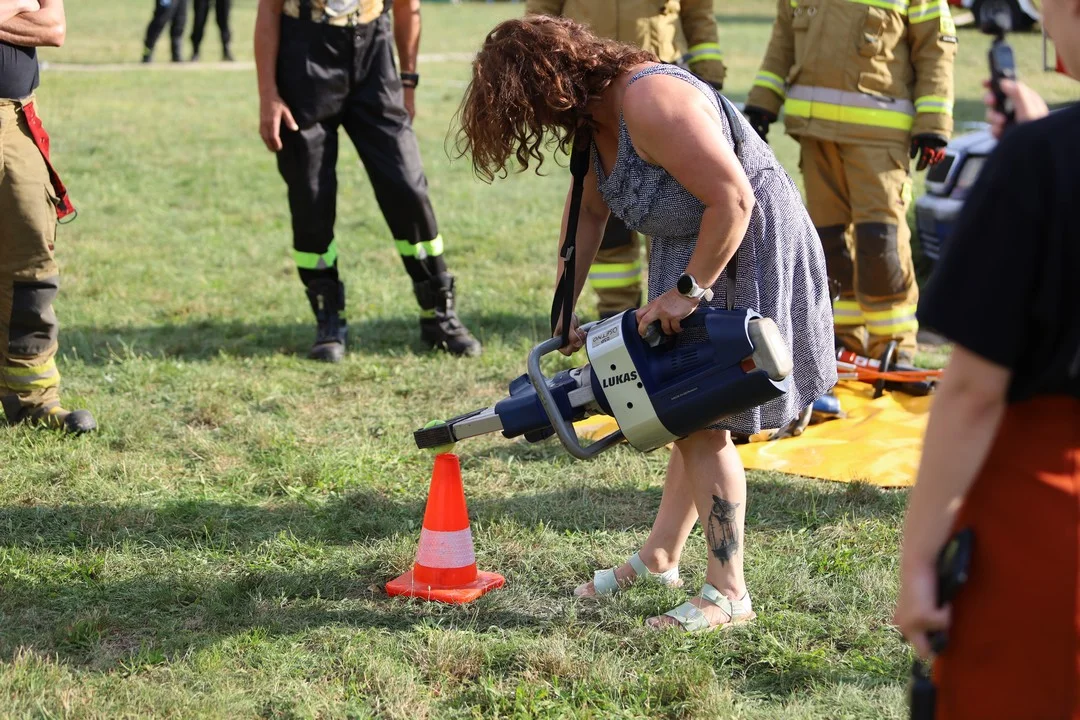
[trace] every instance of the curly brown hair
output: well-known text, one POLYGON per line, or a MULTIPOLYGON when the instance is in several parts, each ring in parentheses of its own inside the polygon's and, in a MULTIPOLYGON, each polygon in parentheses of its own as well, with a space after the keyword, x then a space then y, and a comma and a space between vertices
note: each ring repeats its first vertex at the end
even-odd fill
POLYGON ((457 157, 470 154, 475 173, 489 182, 498 174, 505 176, 511 155, 516 158, 519 172, 528 169, 531 159, 537 160, 537 174, 544 160, 542 148, 556 146, 566 153, 579 127, 590 122, 587 104, 601 95, 616 77, 637 64, 658 61, 653 54, 625 44, 596 37, 585 26, 563 18, 532 16, 500 22, 487 36, 473 64, 473 75, 458 112, 457 157))

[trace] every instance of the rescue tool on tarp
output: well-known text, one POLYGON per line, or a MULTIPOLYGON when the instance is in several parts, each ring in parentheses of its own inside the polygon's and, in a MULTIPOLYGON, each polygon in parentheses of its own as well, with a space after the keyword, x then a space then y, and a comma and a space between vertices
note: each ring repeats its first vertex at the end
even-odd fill
POLYGON ((557 435, 568 452, 578 459, 589 459, 625 440, 637 450, 648 452, 727 417, 776 399, 788 391, 793 364, 790 352, 774 321, 753 311, 701 308, 680 322, 684 331, 679 337, 665 336, 655 323, 644 338, 638 334, 635 310, 583 326, 588 364, 546 377, 541 368, 541 358, 557 351, 565 344, 560 336, 538 344, 528 355, 528 372, 509 384, 509 395, 495 404, 416 431, 413 436, 419 449, 437 448, 471 437, 498 432, 508 439, 522 436, 532 443, 557 435), (595 413, 613 416, 619 429, 583 447, 572 424, 595 413))

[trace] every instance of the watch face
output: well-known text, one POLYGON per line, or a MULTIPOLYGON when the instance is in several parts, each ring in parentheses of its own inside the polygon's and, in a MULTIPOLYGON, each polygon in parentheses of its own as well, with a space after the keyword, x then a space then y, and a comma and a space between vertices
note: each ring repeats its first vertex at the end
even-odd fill
POLYGON ((677 283, 677 289, 680 294, 687 295, 692 291, 695 283, 694 278, 688 274, 683 274, 679 279, 677 283))

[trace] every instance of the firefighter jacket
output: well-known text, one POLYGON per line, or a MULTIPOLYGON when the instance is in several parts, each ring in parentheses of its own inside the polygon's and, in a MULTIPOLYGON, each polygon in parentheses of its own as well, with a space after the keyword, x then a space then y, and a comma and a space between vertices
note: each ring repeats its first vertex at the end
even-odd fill
POLYGON ((935 133, 948 137, 952 131, 953 67, 957 44, 955 27, 946 0, 779 0, 777 16, 765 58, 746 103, 777 114, 783 105, 787 131, 794 136, 805 136, 832 142, 858 142, 871 145, 907 144, 912 134, 935 133))
POLYGON ((718 42, 718 30, 713 8, 713 0, 526 0, 526 13, 563 16, 586 25, 598 36, 636 45, 655 54, 663 62, 680 64, 702 79, 718 87, 722 85, 726 71, 718 42))

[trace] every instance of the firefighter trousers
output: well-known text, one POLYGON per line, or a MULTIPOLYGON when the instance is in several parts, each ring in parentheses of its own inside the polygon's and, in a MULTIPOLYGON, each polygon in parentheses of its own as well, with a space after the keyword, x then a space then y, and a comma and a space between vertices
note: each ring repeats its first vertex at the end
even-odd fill
MULTIPOLYGON (((210 12, 211 0, 194 0, 193 5, 194 12, 192 29, 190 38, 194 52, 199 52, 203 39, 206 25, 210 12)), ((223 49, 228 49, 231 41, 231 33, 229 23, 229 17, 231 6, 231 0, 214 0, 216 20, 219 30, 223 49)))
POLYGON ((337 192, 338 129, 342 126, 356 149, 370 179, 379 207, 390 229, 407 271, 415 282, 424 282, 446 269, 442 256, 442 241, 428 194, 428 188, 416 137, 404 104, 402 87, 392 56, 392 34, 386 13, 373 22, 355 27, 330 26, 283 16, 277 70, 278 91, 298 123, 298 132, 281 127, 282 150, 277 153, 278 170, 287 184, 292 223, 295 261, 306 284, 318 274, 331 273, 336 280, 338 251, 334 233, 337 192))
POLYGON ((640 305, 642 300, 642 276, 641 239, 636 232, 629 230, 621 220, 610 214, 603 238, 589 273, 589 283, 597 295, 598 312, 601 318, 609 317, 640 305))
POLYGON ((154 13, 146 31, 144 42, 144 46, 147 51, 153 50, 164 28, 171 23, 170 31, 171 47, 174 57, 178 57, 181 47, 187 11, 187 0, 154 0, 154 13))
POLYGON ((59 405, 60 376, 55 363, 59 328, 52 304, 59 289, 59 274, 53 253, 56 231, 56 198, 45 161, 31 135, 19 101, 0 99, 0 251, 0 396, 17 399, 20 407, 38 408, 59 405))
POLYGON ((801 152, 800 166, 804 176, 808 210, 821 238, 829 277, 840 293, 833 307, 837 339, 846 347, 861 354, 880 355, 890 341, 896 340, 905 359, 914 354, 918 325, 915 315, 918 291, 912 258, 907 213, 911 197, 910 161, 905 146, 877 147, 800 138, 801 152))

